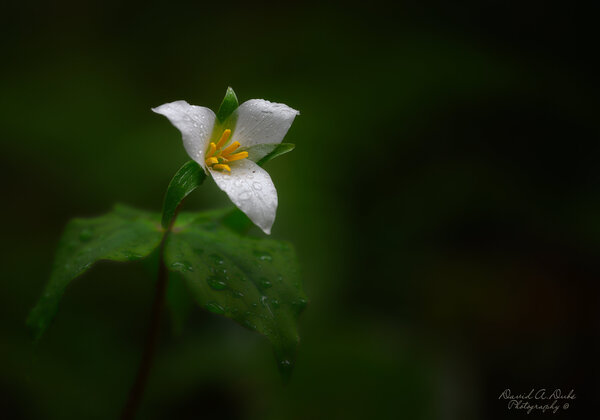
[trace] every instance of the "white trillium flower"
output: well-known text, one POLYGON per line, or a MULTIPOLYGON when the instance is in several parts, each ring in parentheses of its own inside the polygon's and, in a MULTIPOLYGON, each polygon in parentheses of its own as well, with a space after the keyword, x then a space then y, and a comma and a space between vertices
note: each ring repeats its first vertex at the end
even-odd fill
POLYGON ((260 99, 252 99, 243 103, 223 122, 218 121, 214 112, 209 108, 192 105, 182 100, 164 104, 151 110, 157 113, 163 115, 182 133, 183 143, 188 155, 202 167, 206 173, 210 174, 220 189, 224 191, 235 205, 248 216, 250 220, 269 235, 274 222, 278 203, 277 191, 268 173, 255 163, 274 149, 267 146, 280 144, 299 112, 284 104, 274 103, 260 99))

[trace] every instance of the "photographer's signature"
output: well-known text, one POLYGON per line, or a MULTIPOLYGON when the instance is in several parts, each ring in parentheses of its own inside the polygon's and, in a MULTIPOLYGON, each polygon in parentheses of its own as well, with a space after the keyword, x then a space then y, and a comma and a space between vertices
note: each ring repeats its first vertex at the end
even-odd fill
POLYGON ((524 411, 528 414, 534 411, 537 412, 556 414, 559 410, 568 410, 570 402, 576 399, 576 395, 574 390, 565 391, 559 388, 553 389, 542 388, 538 389, 532 388, 529 392, 515 394, 509 389, 505 389, 497 399, 509 401, 507 406, 509 410, 515 410, 524 411))

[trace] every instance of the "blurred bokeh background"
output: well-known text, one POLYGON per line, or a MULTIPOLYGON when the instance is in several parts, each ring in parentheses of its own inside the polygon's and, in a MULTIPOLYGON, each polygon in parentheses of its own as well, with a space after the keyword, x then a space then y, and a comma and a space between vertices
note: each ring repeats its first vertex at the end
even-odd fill
MULTIPOLYGON (((59 234, 70 217, 100 215, 117 202, 157 211, 170 178, 187 159, 177 130, 149 109, 177 98, 215 109, 230 84, 241 99, 264 98, 301 110, 287 137, 297 151, 267 164, 279 192, 280 207, 272 235, 295 243, 310 304, 300 320, 301 344, 292 383, 283 387, 267 340, 228 321, 195 309, 182 334, 174 334, 167 319, 140 418, 297 419, 495 419, 520 417, 497 398, 506 387, 521 393, 537 387, 575 389, 577 398, 562 418, 580 418, 598 402, 600 201, 598 100, 594 14, 573 2, 552 7, 546 2, 414 2, 353 4, 110 2, 23 2, 1 6, 0 153, 2 241, 0 263, 0 417, 10 419, 105 419, 117 417, 137 368, 153 293, 154 275, 142 264, 101 264, 69 287, 53 325, 39 345, 33 345, 24 321, 47 280, 59 234)), ((226 207, 226 196, 209 182, 186 203, 186 210, 226 207)))

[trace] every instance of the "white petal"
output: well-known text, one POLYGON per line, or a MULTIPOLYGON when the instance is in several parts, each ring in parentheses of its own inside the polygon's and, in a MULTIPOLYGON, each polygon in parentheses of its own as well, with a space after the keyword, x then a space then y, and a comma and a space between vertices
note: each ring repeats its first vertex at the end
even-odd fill
POLYGON ((231 141, 237 141, 244 147, 248 147, 256 144, 267 143, 280 143, 289 129, 294 119, 300 113, 284 104, 270 102, 265 100, 257 99, 252 99, 241 104, 236 111, 237 120, 231 141))
POLYGON ((269 174, 255 163, 247 159, 231 163, 231 172, 211 170, 210 171, 216 183, 229 197, 234 204, 249 217, 251 221, 263 230, 266 234, 270 234, 271 228, 274 222, 278 203, 277 192, 269 174))
POLYGON ((191 158, 202 166, 206 170, 204 155, 208 146, 209 140, 212 133, 216 118, 214 112, 208 108, 188 104, 185 100, 175 101, 176 102, 167 103, 152 109, 156 113, 166 116, 173 125, 181 131, 185 150, 191 158))

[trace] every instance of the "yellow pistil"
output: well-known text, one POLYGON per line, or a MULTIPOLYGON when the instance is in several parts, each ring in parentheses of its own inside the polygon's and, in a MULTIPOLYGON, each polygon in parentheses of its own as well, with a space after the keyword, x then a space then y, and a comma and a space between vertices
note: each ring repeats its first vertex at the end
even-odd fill
POLYGON ((205 162, 208 167, 213 169, 231 172, 231 168, 227 163, 248 158, 248 151, 233 153, 240 147, 240 143, 236 141, 224 149, 224 147, 227 143, 231 135, 231 130, 226 128, 223 132, 219 140, 216 144, 214 142, 210 142, 206 155, 205 162))
POLYGON ((229 165, 223 164, 216 164, 212 166, 214 168, 212 169, 221 170, 225 170, 229 172, 231 172, 231 169, 229 165))

